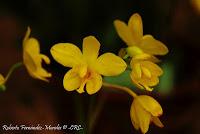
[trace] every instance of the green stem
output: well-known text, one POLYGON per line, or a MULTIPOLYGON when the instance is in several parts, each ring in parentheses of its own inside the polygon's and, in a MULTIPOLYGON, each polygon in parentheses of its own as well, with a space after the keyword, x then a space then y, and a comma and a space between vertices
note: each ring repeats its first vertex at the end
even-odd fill
POLYGON ((126 92, 134 98, 137 97, 137 94, 130 89, 126 87, 112 84, 107 83, 103 83, 103 86, 110 88, 113 88, 124 91, 126 92))
POLYGON ((5 82, 3 83, 7 83, 6 82, 9 78, 11 75, 15 70, 16 69, 23 65, 23 63, 21 62, 17 62, 19 63, 14 64, 10 69, 6 77, 5 78, 5 82))
POLYGON ((78 125, 81 125, 83 129, 77 132, 77 134, 86 134, 86 127, 85 120, 84 116, 85 118, 84 113, 84 107, 82 102, 83 102, 81 98, 81 96, 77 95, 75 96, 74 97, 75 107, 76 111, 76 115, 77 119, 79 122, 77 123, 81 123, 78 125))
POLYGON ((129 56, 127 53, 123 58, 123 59, 127 59, 129 56))
POLYGON ((89 121, 88 126, 89 130, 88 128, 88 134, 92 134, 93 132, 93 130, 95 126, 98 121, 99 117, 101 113, 106 100, 107 96, 103 95, 103 96, 98 97, 98 100, 95 108, 94 109, 91 105, 90 111, 88 117, 89 117, 88 119, 89 121), (100 101, 99 99, 100 97, 100 101))

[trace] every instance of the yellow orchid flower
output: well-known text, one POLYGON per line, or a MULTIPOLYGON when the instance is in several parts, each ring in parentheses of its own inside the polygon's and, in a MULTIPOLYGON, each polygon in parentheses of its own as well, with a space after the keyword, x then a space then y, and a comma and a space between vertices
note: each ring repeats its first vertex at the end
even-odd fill
POLYGON ((159 66, 154 63, 150 61, 144 60, 136 60, 132 59, 130 64, 132 69, 132 71, 130 75, 133 82, 134 83, 141 89, 145 89, 144 88, 149 91, 151 91, 154 89, 149 87, 154 86, 158 84, 159 83, 159 79, 158 77, 162 75, 163 71, 162 70, 159 66))
POLYGON ((66 67, 68 67, 72 68, 65 75, 63 81, 64 88, 68 91, 78 90, 77 91, 77 92, 82 93, 84 92, 84 88, 86 85, 86 90, 88 94, 93 94, 100 90, 100 89, 102 85, 102 76, 100 75, 107 76, 114 76, 119 74, 125 71, 127 65, 126 64, 122 59, 114 54, 110 53, 106 53, 98 57, 100 46, 100 44, 98 40, 93 36, 88 36, 83 39, 83 53, 76 45, 69 43, 59 43, 54 45, 51 49, 51 53, 54 59, 59 63, 66 67))
POLYGON ((160 120, 159 120, 158 116, 162 115, 163 111, 162 108, 158 102, 153 98, 149 96, 145 95, 140 95, 135 97, 131 106, 130 113, 132 123, 134 127, 134 128, 138 130, 140 128, 143 134, 144 132, 144 134, 148 131, 150 122, 152 121, 153 123, 159 127, 164 127, 164 126, 160 120))
POLYGON ((118 34, 123 41, 128 45, 128 48, 126 49, 129 56, 134 58, 141 59, 145 59, 152 58, 157 61, 157 58, 153 56, 156 55, 164 55, 168 53, 168 48, 161 42, 155 39, 153 36, 149 35, 144 35, 143 37, 143 29, 142 20, 139 14, 137 12, 130 17, 128 24, 127 26, 123 21, 117 20, 114 21, 114 25, 116 29, 118 34))
POLYGON ((34 78, 46 81, 48 81, 47 78, 50 77, 51 77, 51 73, 47 72, 43 67, 42 69, 42 60, 43 60, 47 63, 45 64, 50 64, 50 60, 46 55, 40 54, 40 46, 38 40, 32 37, 30 38, 31 29, 28 27, 26 34, 23 41, 23 62, 25 66, 26 67, 29 74, 34 78))

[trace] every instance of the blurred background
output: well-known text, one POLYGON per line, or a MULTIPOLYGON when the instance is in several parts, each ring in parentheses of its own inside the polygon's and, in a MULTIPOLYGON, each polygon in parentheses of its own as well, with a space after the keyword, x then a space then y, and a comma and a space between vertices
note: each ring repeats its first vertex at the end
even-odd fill
POLYGON ((31 35, 39 40, 41 45, 41 52, 49 56, 53 62, 48 66, 44 65, 45 68, 53 73, 53 76, 48 83, 31 78, 24 67, 18 69, 13 74, 7 83, 7 90, 4 92, 0 92, 0 127, 5 124, 11 124, 16 125, 18 124, 35 125, 39 124, 44 125, 70 125, 77 124, 84 128, 80 131, 24 131, 20 132, 8 131, 4 131, 0 128, 0 133, 20 133, 35 134, 39 133, 52 134, 56 133, 79 134, 140 134, 140 131, 136 131, 132 125, 129 112, 132 99, 128 94, 121 92, 114 92, 102 89, 97 93, 91 96, 74 92, 66 92, 62 85, 62 80, 64 75, 68 69, 55 62, 52 58, 49 51, 52 46, 56 43, 65 42, 70 42, 76 44, 81 47, 83 38, 89 35, 94 35, 101 43, 101 53, 109 51, 117 54, 118 50, 125 45, 118 36, 114 28, 113 23, 114 19, 120 19, 127 22, 129 18, 132 14, 137 12, 141 15, 143 20, 144 34, 151 34, 157 39, 165 43, 169 49, 169 53, 165 56, 161 57, 162 63, 160 64, 164 71, 164 75, 161 78, 160 83, 155 89, 151 95, 157 99, 163 107, 164 113, 161 119, 165 127, 161 129, 151 124, 148 134, 152 134, 156 133, 163 134, 200 134, 200 128, 200 59, 200 0, 118 0, 114 1, 104 0, 48 0, 44 1, 40 0, 22 0, 18 1, 2 0, 0 2, 0 73, 6 75, 9 69, 13 64, 22 60, 22 40, 26 31, 27 26, 31 27, 32 31, 31 35))

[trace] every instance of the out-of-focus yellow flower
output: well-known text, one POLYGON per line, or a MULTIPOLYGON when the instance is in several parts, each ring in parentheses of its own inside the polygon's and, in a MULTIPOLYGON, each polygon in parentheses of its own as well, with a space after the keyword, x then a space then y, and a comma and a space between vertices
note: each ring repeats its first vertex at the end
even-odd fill
POLYGON ((68 67, 72 68, 65 75, 63 81, 64 88, 68 91, 78 90, 77 91, 77 92, 82 93, 84 92, 84 88, 86 85, 86 90, 88 94, 93 94, 100 90, 100 89, 102 85, 102 76, 100 75, 107 76, 113 76, 117 75, 121 73, 125 70, 127 65, 126 64, 122 59, 114 54, 110 53, 106 53, 98 57, 100 46, 100 44, 97 39, 93 36, 89 36, 83 39, 83 54, 81 51, 76 45, 69 43, 59 43, 54 45, 51 49, 51 53, 54 59, 59 63, 66 67, 68 67))
POLYGON ((0 75, 0 85, 3 85, 5 81, 5 79, 1 73, 0 75))
POLYGON ((123 21, 117 20, 114 21, 114 24, 118 34, 123 41, 128 45, 128 48, 126 49, 129 56, 134 58, 137 59, 146 59, 150 58, 157 59, 153 56, 156 55, 166 55, 164 54, 168 53, 168 48, 161 42, 155 39, 153 36, 149 35, 144 35, 143 37, 143 29, 142 20, 139 14, 135 13, 130 18, 128 22, 128 25, 126 25, 123 21))
POLYGON ((135 128, 136 129, 138 130, 140 128, 143 134, 144 132, 144 134, 148 131, 150 122, 152 121, 153 123, 159 127, 164 127, 164 126, 160 120, 159 120, 158 116, 162 115, 163 111, 162 108, 158 102, 153 98, 149 96, 145 95, 141 95, 136 97, 135 97, 131 106, 130 113, 132 123, 135 128))
POLYGON ((198 12, 200 16, 200 0, 191 0, 191 3, 193 7, 194 7, 197 12, 197 14, 198 12))
POLYGON ((0 74, 0 90, 4 91, 6 89, 5 85, 5 81, 6 81, 2 74, 0 74))
POLYGON ((46 81, 48 81, 47 78, 50 77, 51 77, 51 73, 47 72, 42 66, 42 60, 44 60, 46 64, 50 64, 50 60, 46 55, 42 54, 40 54, 40 46, 38 40, 32 37, 30 38, 31 29, 28 27, 26 34, 23 41, 23 62, 28 71, 29 74, 34 78, 46 81))
POLYGON ((154 89, 152 88, 150 87, 153 86, 154 86, 158 84, 159 82, 159 78, 158 78, 161 74, 162 76, 163 71, 162 70, 159 66, 154 63, 150 61, 142 60, 134 60, 132 59, 130 64, 132 69, 132 71, 130 75, 133 82, 134 83, 140 88, 143 89, 145 88, 146 90, 151 91, 154 89))

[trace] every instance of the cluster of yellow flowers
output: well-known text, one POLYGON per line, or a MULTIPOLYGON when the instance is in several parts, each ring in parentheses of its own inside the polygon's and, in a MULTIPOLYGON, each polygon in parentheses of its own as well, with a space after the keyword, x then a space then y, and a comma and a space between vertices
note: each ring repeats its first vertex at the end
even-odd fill
MULTIPOLYGON (((154 56, 159 55, 164 55, 168 53, 167 47, 161 42, 157 40, 150 35, 143 35, 143 29, 142 20, 139 14, 135 13, 130 18, 127 25, 123 22, 119 20, 114 20, 114 25, 119 36, 128 46, 127 48, 122 48, 119 53, 119 56, 112 53, 105 53, 99 56, 100 43, 93 35, 83 38, 82 51, 75 45, 71 43, 60 43, 53 45, 50 51, 54 59, 63 66, 71 68, 64 76, 63 83, 64 88, 68 91, 73 91, 75 90, 79 93, 84 93, 85 90, 89 94, 93 94, 97 92, 104 86, 111 88, 115 87, 128 93, 134 98, 130 110, 130 115, 133 126, 137 129, 141 129, 142 133, 147 133, 151 120, 156 125, 163 128, 163 125, 159 119, 158 116, 162 115, 163 111, 159 103, 151 97, 146 95, 138 95, 128 88, 103 82, 103 76, 116 76, 122 73, 127 69, 127 65, 131 65, 131 70, 130 77, 134 85, 141 89, 145 89, 148 91, 152 91, 154 86, 159 83, 159 76, 161 76, 163 72, 161 68, 156 63, 160 61, 154 56), (129 60, 122 60, 124 59, 131 59, 129 60)), ((42 66, 42 59, 46 64, 50 64, 50 59, 46 55, 40 54, 40 48, 38 40, 28 36, 30 36, 31 31, 29 27, 28 28, 23 41, 23 62, 29 74, 34 78, 46 81, 52 76, 51 73, 47 72, 42 66)), ((4 78, 0 73, 0 88, 5 88, 6 81, 10 75, 10 73, 4 78)))
MULTIPOLYGON (((142 20, 139 14, 135 13, 130 18, 127 25, 123 22, 119 20, 114 20, 114 24, 118 34, 120 37, 128 46, 125 50, 127 51, 126 55, 120 55, 124 57, 124 58, 131 57, 130 65, 132 70, 130 76, 133 82, 137 87, 141 89, 145 89, 149 91, 153 90, 152 86, 158 85, 159 81, 159 76, 161 76, 163 72, 161 68, 156 64, 159 60, 154 55, 164 55, 168 53, 168 48, 161 42, 157 40, 151 35, 143 35, 143 27, 142 20)), ((136 130, 140 128, 143 133, 147 132, 149 127, 150 121, 154 122, 158 127, 163 127, 163 125, 159 119, 158 116, 162 115, 163 111, 159 103, 151 97, 146 95, 135 96, 132 104, 130 112, 132 123, 136 130)))

